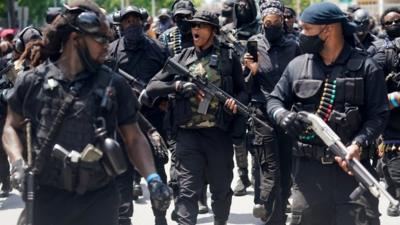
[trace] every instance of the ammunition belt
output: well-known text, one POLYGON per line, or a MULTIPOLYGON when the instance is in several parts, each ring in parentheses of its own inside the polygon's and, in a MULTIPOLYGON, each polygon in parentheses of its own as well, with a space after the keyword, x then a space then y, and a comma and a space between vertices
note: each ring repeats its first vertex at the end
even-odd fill
POLYGON ((379 151, 384 152, 400 152, 400 140, 389 140, 387 141, 382 141, 384 142, 379 145, 379 151))
MULTIPOLYGON (((332 80, 326 79, 325 82, 322 96, 320 101, 319 106, 315 114, 319 116, 321 118, 326 122, 328 121, 333 110, 333 105, 335 101, 336 95, 336 80, 332 80)), ((316 136, 314 132, 313 132, 311 128, 309 128, 301 135, 299 136, 300 140, 313 140, 316 136)))
POLYGON ((174 55, 181 53, 182 49, 181 40, 181 34, 179 30, 180 29, 175 29, 175 30, 172 37, 172 48, 174 55))

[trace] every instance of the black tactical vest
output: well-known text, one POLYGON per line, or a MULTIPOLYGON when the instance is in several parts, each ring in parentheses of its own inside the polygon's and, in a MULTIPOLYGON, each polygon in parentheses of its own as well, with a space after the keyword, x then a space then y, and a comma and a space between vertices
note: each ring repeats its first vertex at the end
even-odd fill
MULTIPOLYGON (((69 109, 61 127, 51 145, 59 144, 68 151, 74 150, 80 152, 90 143, 95 145, 95 127, 96 119, 100 116, 105 117, 106 123, 106 127, 109 132, 115 132, 116 117, 112 108, 107 112, 102 111, 100 108, 102 98, 113 76, 104 71, 100 71, 94 75, 88 75, 88 77, 76 82, 81 82, 82 87, 69 109)), ((35 147, 35 153, 40 154, 40 148, 50 129, 56 116, 68 93, 69 89, 66 84, 61 84, 61 82, 53 78, 46 67, 39 67, 36 72, 32 76, 39 76, 32 88, 35 89, 37 103, 41 106, 36 115, 30 115, 35 117, 33 125, 33 133, 38 138, 33 140, 35 147)), ((79 163, 79 168, 75 165, 71 167, 65 166, 61 160, 52 157, 44 164, 42 172, 38 176, 39 180, 39 184, 51 186, 70 191, 75 191, 80 184, 79 179, 85 171, 85 176, 89 177, 89 182, 83 187, 83 191, 94 190, 107 184, 111 179, 104 170, 100 162, 88 163, 79 163), (64 176, 67 173, 72 173, 68 186, 64 176)), ((115 108, 114 94, 110 94, 112 104, 115 108)))
MULTIPOLYGON (((295 94, 295 103, 294 110, 298 112, 301 111, 306 111, 311 113, 315 113, 325 120, 329 125, 340 137, 345 144, 349 143, 361 127, 361 115, 358 108, 364 104, 364 79, 360 71, 365 61, 365 57, 354 50, 344 66, 336 65, 331 74, 322 74, 322 70, 313 62, 313 55, 307 54, 302 56, 304 60, 304 66, 302 69, 300 79, 293 82, 293 90, 295 94), (325 77, 328 79, 322 80, 314 79, 314 77, 325 77), (323 76, 315 76, 317 74, 323 76)), ((310 132, 307 134, 300 135, 300 142, 308 144, 315 144, 323 146, 323 143, 310 132)))

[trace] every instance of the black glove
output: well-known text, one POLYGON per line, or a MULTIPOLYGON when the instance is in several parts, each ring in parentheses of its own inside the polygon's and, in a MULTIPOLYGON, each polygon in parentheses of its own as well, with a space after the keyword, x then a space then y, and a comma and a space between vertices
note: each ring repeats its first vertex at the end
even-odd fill
POLYGON ((292 136, 297 137, 306 129, 306 125, 301 121, 299 113, 291 112, 285 110, 285 111, 281 113, 281 115, 277 116, 281 118, 279 120, 278 118, 278 123, 282 129, 284 129, 288 134, 292 136))
POLYGON ((159 179, 153 179, 153 180, 149 182, 148 186, 150 194, 151 204, 152 202, 152 207, 158 210, 162 211, 166 211, 170 205, 172 193, 169 187, 165 184, 159 179))
POLYGON ((195 83, 182 81, 178 84, 177 91, 180 93, 185 97, 191 97, 195 95, 199 90, 199 89, 195 83))
POLYGON ((16 161, 12 164, 11 176, 10 179, 12 187, 15 188, 21 192, 23 192, 24 176, 26 165, 23 159, 20 159, 16 161))

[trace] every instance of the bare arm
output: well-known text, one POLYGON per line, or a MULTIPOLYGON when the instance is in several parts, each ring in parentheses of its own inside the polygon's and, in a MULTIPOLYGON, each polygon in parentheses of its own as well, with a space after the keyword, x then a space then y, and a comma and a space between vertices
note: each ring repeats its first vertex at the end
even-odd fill
POLYGON ((128 155, 131 161, 140 172, 141 175, 146 178, 150 174, 156 171, 153 158, 150 147, 142 132, 140 130, 136 122, 135 124, 130 124, 119 126, 119 130, 124 141, 128 155))
POLYGON ((19 159, 22 159, 23 146, 22 145, 17 132, 21 127, 23 123, 23 117, 14 112, 9 106, 3 132, 2 139, 3 144, 4 148, 10 159, 11 164, 12 164, 19 159))

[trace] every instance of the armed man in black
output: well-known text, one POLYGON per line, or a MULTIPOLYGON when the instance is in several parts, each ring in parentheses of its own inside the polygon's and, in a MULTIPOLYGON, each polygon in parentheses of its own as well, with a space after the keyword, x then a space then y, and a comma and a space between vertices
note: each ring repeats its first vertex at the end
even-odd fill
MULTIPOLYGON (((174 73, 165 68, 152 79, 146 89, 150 97, 170 95, 173 99, 169 111, 169 119, 176 132, 176 167, 178 175, 179 188, 179 194, 176 204, 179 225, 196 225, 198 210, 198 199, 205 181, 204 172, 205 172, 212 196, 212 207, 214 214, 214 225, 221 225, 227 224, 231 204, 232 192, 230 186, 233 176, 233 159, 232 138, 236 130, 240 132, 244 129, 244 125, 235 129, 240 124, 234 120, 240 117, 234 114, 237 110, 235 100, 229 99, 225 102, 219 102, 214 95, 203 113, 198 112, 205 101, 203 91, 199 90, 198 86, 191 82, 193 78, 174 73)), ((233 53, 232 49, 217 41, 217 34, 219 29, 218 18, 215 14, 207 11, 196 12, 190 23, 195 47, 185 49, 172 59, 188 69, 192 76, 204 79, 218 86, 235 97, 240 101, 246 102, 247 98, 241 67, 238 57, 233 53)))
POLYGON ((351 200, 349 196, 358 185, 355 179, 342 171, 339 166, 335 165, 335 159, 344 170, 348 171, 346 162, 340 158, 334 158, 331 153, 322 142, 300 119, 298 115, 299 111, 313 112, 329 124, 347 146, 348 153, 347 158, 357 158, 369 162, 368 148, 383 130, 388 116, 388 105, 386 88, 382 71, 377 64, 364 53, 356 50, 348 44, 346 39, 353 37, 356 25, 349 22, 345 14, 335 5, 331 3, 317 3, 305 9, 300 19, 300 24, 303 28, 300 38, 300 48, 305 54, 298 57, 290 62, 268 100, 267 110, 270 117, 290 135, 298 139, 292 151, 294 156, 293 175, 294 182, 292 194, 293 198, 291 224, 338 224, 342 225, 363 224, 379 224, 376 199, 373 203, 366 194, 356 201, 351 200))
POLYGON ((104 14, 94 2, 81 0, 72 3, 46 28, 43 42, 38 57, 46 60, 46 62, 18 77, 13 91, 8 101, 9 106, 2 141, 12 164, 12 181, 19 189, 24 182, 25 161, 22 156, 23 148, 17 132, 21 130, 23 122, 27 122, 27 149, 33 148, 33 166, 29 157, 28 179, 33 172, 35 186, 30 178, 24 188, 29 190, 26 200, 30 204, 34 195, 33 210, 31 204, 26 208, 28 224, 48 225, 53 224, 91 224, 118 225, 118 211, 120 199, 114 179, 126 169, 121 149, 114 139, 117 131, 121 134, 127 152, 132 162, 147 179, 153 207, 164 210, 168 207, 170 200, 170 193, 168 188, 161 180, 155 169, 150 149, 146 140, 137 125, 137 117, 138 103, 129 86, 124 80, 102 64, 107 53, 110 30, 104 14))
MULTIPOLYGON (((121 69, 137 80, 145 86, 149 81, 163 66, 168 54, 167 51, 161 44, 145 35, 144 29, 145 17, 140 9, 135 6, 128 6, 121 10, 120 13, 114 16, 114 20, 119 23, 122 37, 110 44, 109 52, 110 66, 115 70, 121 69)), ((132 199, 137 200, 143 193, 140 185, 141 175, 133 168, 129 167, 127 173, 117 179, 121 185, 119 185, 123 199, 120 211, 120 221, 125 220, 130 224, 130 218, 133 212, 132 199), (134 184, 132 191, 132 182, 134 184)), ((158 102, 152 107, 142 105, 140 111, 159 132, 163 135, 163 122, 164 112, 158 108, 158 102)), ((157 170, 164 182, 166 182, 166 175, 164 169, 164 162, 159 159, 156 154, 153 153, 157 170)), ((154 210, 156 225, 163 225, 167 223, 165 217, 165 211, 161 212, 154 210)), ((139 122, 144 118, 140 117, 139 122)), ((122 221, 120 225, 124 225, 122 221)))
MULTIPOLYGON (((223 40, 231 45, 242 61, 246 50, 246 46, 248 39, 252 36, 261 32, 262 28, 258 15, 258 10, 256 0, 235 0, 233 12, 233 22, 222 27, 221 32, 221 36, 223 40)), ((251 184, 248 174, 247 150, 244 145, 244 138, 239 138, 238 140, 234 140, 234 144, 235 156, 237 164, 239 177, 238 183, 234 189, 234 196, 241 196, 246 195, 246 188, 250 186, 251 184)))
POLYGON ((193 4, 190 0, 175 0, 172 6, 173 20, 177 26, 171 28, 167 30, 159 36, 159 39, 162 44, 169 49, 170 56, 173 56, 180 53, 184 48, 188 48, 193 46, 193 41, 191 33, 190 25, 187 20, 192 18, 196 10, 193 4))
POLYGON ((263 25, 263 34, 258 34, 250 38, 249 41, 257 41, 259 56, 256 62, 250 54, 246 54, 244 60, 246 68, 244 74, 248 74, 249 69, 251 72, 251 79, 245 79, 251 81, 251 100, 250 104, 262 111, 270 125, 274 129, 267 130, 259 129, 254 132, 248 132, 249 135, 253 133, 254 137, 246 139, 251 141, 246 145, 254 151, 256 165, 254 190, 255 204, 253 211, 254 217, 259 217, 263 220, 268 220, 267 224, 285 224, 286 220, 285 210, 290 193, 291 183, 291 175, 290 177, 292 154, 291 139, 284 135, 282 130, 269 120, 266 111, 266 102, 270 94, 281 77, 285 68, 291 60, 300 54, 300 50, 297 42, 288 38, 284 33, 284 29, 283 4, 277 0, 267 0, 260 6, 263 25), (260 143, 256 140, 261 140, 261 136, 264 143, 260 143))
MULTIPOLYGON (((381 47, 373 58, 381 65, 384 71, 388 92, 388 98, 390 106, 390 115, 388 124, 382 136, 383 141, 379 147, 379 151, 381 156, 383 155, 382 159, 383 165, 383 173, 386 183, 388 192, 397 199, 400 200, 400 127, 398 122, 400 118, 399 101, 400 103, 400 25, 399 28, 399 35, 386 47, 381 47)), ((400 211, 394 205, 390 204, 387 210, 387 214, 390 216, 400 216, 400 211)), ((400 20, 399 16, 397 20, 400 20)))

